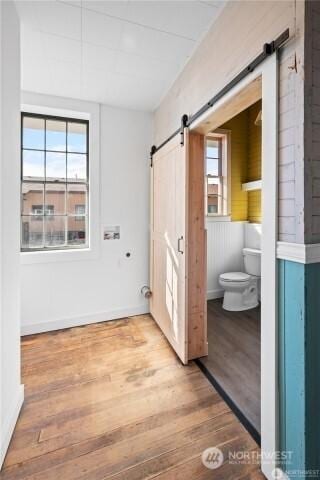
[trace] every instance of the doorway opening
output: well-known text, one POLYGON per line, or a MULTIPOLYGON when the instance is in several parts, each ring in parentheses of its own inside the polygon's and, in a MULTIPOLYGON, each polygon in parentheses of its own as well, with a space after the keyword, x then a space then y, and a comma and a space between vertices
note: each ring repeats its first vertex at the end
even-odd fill
MULTIPOLYGON (((230 336, 224 334, 232 353, 237 347, 229 341, 231 336, 236 340, 244 336, 247 342, 257 344, 252 363, 256 368, 254 373, 260 381, 256 381, 256 415, 251 421, 238 400, 225 393, 240 414, 261 436, 261 451, 268 453, 277 451, 277 286, 276 249, 277 213, 277 146, 278 63, 276 56, 272 56, 233 84, 191 119, 188 126, 183 125, 159 147, 152 149, 151 200, 150 286, 152 293, 150 304, 151 313, 183 363, 196 359, 203 370, 218 384, 202 359, 208 355, 207 327, 212 327, 212 336, 215 342, 219 337, 215 323, 221 316, 220 326, 226 326, 230 318, 234 323, 230 336), (205 221, 209 222, 213 216, 214 238, 218 246, 213 262, 215 270, 224 255, 228 262, 217 273, 213 287, 207 279, 206 260, 215 250, 210 248, 205 221), (249 127, 255 130, 260 150, 259 175, 248 164, 249 154, 241 144, 242 140, 248 149, 249 127), (245 160, 238 164, 231 156, 238 148, 245 160), (231 124, 240 116, 246 118, 246 128, 231 124), (236 255, 232 255, 233 242, 237 242, 236 255), (251 320, 251 341, 245 334, 249 329, 251 320), (240 325, 244 328, 241 334, 234 328, 240 325), (259 343, 259 304, 260 308, 260 348, 259 343), (211 301, 209 315, 206 301, 211 301), (244 210, 245 218, 238 218, 244 210), (237 313, 240 319, 234 320, 237 313)), ((264 474, 270 477, 277 462, 262 459, 261 467, 264 474)), ((242 355, 248 355, 245 346, 241 349, 242 355)), ((250 368, 246 375, 253 377, 251 363, 250 368)), ((239 353, 236 363, 244 362, 239 353)), ((237 377, 243 378, 244 373, 238 372, 237 377)), ((229 365, 228 372, 236 368, 229 365)), ((219 384, 218 390, 226 392, 219 384)))
MULTIPOLYGON (((204 284, 208 283, 206 291, 208 301, 207 324, 209 330, 208 359, 203 358, 198 361, 200 366, 229 403, 248 429, 256 437, 260 434, 262 452, 276 452, 278 443, 277 432, 278 404, 277 368, 277 293, 276 237, 277 229, 277 160, 278 146, 277 142, 278 102, 278 62, 276 56, 265 61, 262 65, 232 88, 205 113, 193 123, 190 133, 201 135, 206 146, 206 142, 216 135, 225 135, 225 151, 224 164, 218 169, 219 148, 216 148, 216 156, 209 152, 209 162, 216 171, 206 178, 207 226, 210 213, 218 221, 212 224, 220 244, 214 259, 215 268, 226 254, 233 263, 224 265, 215 277, 215 285, 210 285, 210 275, 205 275, 204 284), (251 129, 260 130, 261 154, 261 177, 249 174, 246 161, 243 176, 232 171, 232 154, 240 145, 235 145, 236 135, 246 137, 241 128, 231 124, 240 115, 250 116, 247 109, 252 109, 251 129), (222 305, 227 289, 230 294, 227 303, 232 304, 232 282, 242 280, 247 281, 244 263, 245 258, 244 253, 256 263, 252 250, 259 250, 260 246, 261 270, 260 275, 250 268, 249 276, 261 277, 260 282, 256 279, 255 286, 259 301, 256 306, 251 296, 251 309, 233 312, 229 309, 223 309, 222 305), (220 349, 224 347, 224 358, 231 357, 230 352, 238 349, 236 368, 229 365, 229 392, 225 393, 228 385, 221 385, 204 363, 210 361, 210 352, 218 347, 209 343, 216 342, 220 335, 216 325, 221 329, 227 347, 220 343, 220 349), (247 369, 247 388, 252 390, 249 399, 255 403, 256 409, 251 408, 251 418, 248 412, 249 402, 244 406, 231 389, 244 375, 239 370, 244 362, 242 357, 246 357, 247 369), (237 235, 251 252, 242 251, 242 255, 232 258, 232 244, 236 241, 237 235), (243 197, 248 201, 249 196, 254 197, 249 211, 247 206, 247 216, 241 225, 240 218, 243 197), (238 176, 238 192, 234 188, 231 174, 224 178, 224 168, 238 176), (236 278, 220 277, 224 273, 229 273, 240 272, 236 278), (260 219, 256 216, 259 192, 260 189, 260 219), (240 233, 236 230, 227 231, 227 227, 235 229, 239 226, 240 233), (246 343, 251 346, 251 360, 246 343), (235 342, 240 342, 243 338, 241 350, 235 342), (255 243, 260 232, 260 245, 255 243), (246 235, 250 237, 250 243, 247 243, 246 235), (235 144, 232 148, 232 137, 235 144), (248 365, 253 366, 249 371, 248 365)), ((276 463, 262 460, 262 471, 269 478, 276 463)), ((208 229, 206 247, 208 261, 215 250, 210 250, 208 229)), ((206 153, 201 160, 207 163, 206 153)), ((215 367, 218 371, 218 362, 214 361, 215 367)), ((219 372, 226 377, 225 371, 219 372)))
POLYGON ((260 387, 261 330, 260 326, 261 312, 261 256, 262 216, 261 205, 262 171, 262 101, 254 95, 246 101, 254 102, 205 136, 205 221, 207 233, 207 311, 208 355, 200 360, 202 369, 208 374, 243 422, 259 443, 260 431, 261 398, 260 387))

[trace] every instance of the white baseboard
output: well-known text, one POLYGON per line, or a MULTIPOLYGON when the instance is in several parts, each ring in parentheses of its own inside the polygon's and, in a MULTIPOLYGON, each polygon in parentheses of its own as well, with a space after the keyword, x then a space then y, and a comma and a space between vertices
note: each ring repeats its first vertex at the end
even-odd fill
POLYGON ((222 298, 224 295, 224 290, 218 289, 216 290, 211 290, 207 291, 207 300, 217 299, 218 298, 222 298))
POLYGON ((1 469, 5 456, 7 452, 16 423, 18 419, 19 415, 24 399, 24 385, 20 385, 15 399, 13 399, 12 404, 12 411, 6 420, 6 422, 2 432, 1 431, 1 436, 0 469, 1 469))
POLYGON ((104 312, 94 313, 82 316, 68 318, 39 323, 22 325, 21 330, 21 334, 22 336, 40 333, 68 328, 112 320, 150 313, 149 305, 141 305, 141 306, 104 312))

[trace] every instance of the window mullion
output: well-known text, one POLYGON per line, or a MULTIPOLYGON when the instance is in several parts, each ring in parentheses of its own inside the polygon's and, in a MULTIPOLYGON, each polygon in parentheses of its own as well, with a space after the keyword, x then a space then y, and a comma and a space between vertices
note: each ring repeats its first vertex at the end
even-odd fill
POLYGON ((44 200, 43 209, 43 245, 45 248, 46 244, 46 220, 45 216, 46 200, 46 186, 47 168, 47 164, 46 166, 47 160, 47 155, 46 146, 47 148, 46 142, 47 122, 46 117, 44 120, 44 191, 43 202, 44 200))

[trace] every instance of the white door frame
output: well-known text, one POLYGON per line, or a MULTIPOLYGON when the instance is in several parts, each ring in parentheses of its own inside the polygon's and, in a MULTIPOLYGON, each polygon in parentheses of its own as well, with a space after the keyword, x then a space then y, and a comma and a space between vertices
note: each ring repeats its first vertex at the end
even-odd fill
POLYGON ((195 129, 210 116, 227 102, 234 98, 254 80, 261 77, 262 81, 262 211, 261 274, 261 295, 262 299, 261 312, 261 449, 262 453, 261 464, 262 471, 267 478, 272 480, 272 472, 276 465, 275 453, 278 449, 278 386, 277 377, 278 373, 277 358, 278 354, 277 341, 278 336, 277 287, 277 262, 276 257, 278 197, 277 193, 278 121, 278 65, 277 54, 275 53, 237 84, 228 92, 212 107, 191 125, 190 130, 195 129))

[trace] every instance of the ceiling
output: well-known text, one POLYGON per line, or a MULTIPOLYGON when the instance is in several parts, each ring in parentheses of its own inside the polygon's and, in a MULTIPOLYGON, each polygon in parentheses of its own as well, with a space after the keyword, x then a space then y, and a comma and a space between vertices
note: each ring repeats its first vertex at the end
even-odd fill
POLYGON ((56 0, 38 1, 18 0, 16 3, 22 25, 21 35, 22 57, 22 88, 29 91, 82 99, 123 107, 151 111, 156 108, 222 9, 226 0, 210 1, 156 1, 120 0, 114 1, 76 0, 60 1, 56 0))

